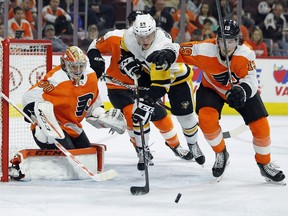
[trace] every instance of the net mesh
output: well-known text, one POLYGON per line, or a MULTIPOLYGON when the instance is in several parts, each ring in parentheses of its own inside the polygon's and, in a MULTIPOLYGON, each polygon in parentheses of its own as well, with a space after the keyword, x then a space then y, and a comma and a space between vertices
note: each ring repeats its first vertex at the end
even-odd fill
MULTIPOLYGON (((23 109, 22 104, 22 97, 23 93, 29 89, 33 85, 42 78, 43 78, 46 73, 47 57, 47 46, 44 44, 36 44, 30 45, 18 43, 11 43, 9 51, 9 96, 10 100, 14 102, 21 111, 23 109)), ((38 148, 33 139, 30 129, 30 124, 24 121, 23 117, 17 110, 10 106, 9 109, 9 160, 12 159, 17 152, 22 149, 33 148, 38 148)), ((1 76, 3 75, 3 48, 1 44, 0 56, 1 76)), ((2 121, 2 101, 1 104, 1 141, 3 136, 2 125, 6 123, 2 121)), ((0 156, 2 160, 2 158, 4 153, 1 147, 1 152, 0 156)), ((1 92, 2 90, 2 77, 1 79, 1 92)), ((1 177, 2 175, 2 166, 1 169, 1 177)))

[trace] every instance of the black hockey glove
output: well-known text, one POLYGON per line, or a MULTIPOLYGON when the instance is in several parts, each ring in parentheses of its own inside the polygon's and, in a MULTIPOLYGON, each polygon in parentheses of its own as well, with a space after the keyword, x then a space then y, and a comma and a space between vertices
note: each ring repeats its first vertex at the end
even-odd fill
POLYGON ((139 101, 138 107, 137 107, 132 116, 133 123, 135 124, 141 121, 143 125, 147 124, 150 120, 151 116, 154 111, 154 104, 155 104, 153 100, 146 95, 144 98, 140 98, 139 101))
POLYGON ((138 77, 140 77, 141 71, 141 65, 139 65, 133 56, 129 55, 123 55, 125 56, 121 56, 120 60, 118 62, 121 73, 128 76, 133 79, 135 74, 138 77))
POLYGON ((97 78, 100 78, 105 71, 105 61, 103 57, 102 57, 100 52, 96 49, 90 49, 87 54, 87 55, 89 59, 90 67, 96 72, 97 76, 97 78))
POLYGON ((146 60, 148 62, 155 63, 156 65, 156 69, 161 70, 168 70, 175 61, 176 59, 176 55, 174 51, 169 49, 162 49, 164 50, 159 50, 155 51, 148 56, 146 60))
POLYGON ((246 100, 246 93, 243 87, 239 85, 235 85, 235 86, 226 92, 226 96, 227 100, 226 101, 229 106, 233 108, 238 109, 242 108, 245 104, 246 100))

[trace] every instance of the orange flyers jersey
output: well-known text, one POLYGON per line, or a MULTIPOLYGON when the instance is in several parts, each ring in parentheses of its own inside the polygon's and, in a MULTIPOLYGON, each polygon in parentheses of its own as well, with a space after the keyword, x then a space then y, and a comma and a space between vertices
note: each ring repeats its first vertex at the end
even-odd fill
MULTIPOLYGON (((120 71, 118 62, 120 58, 121 53, 120 46, 120 42, 125 30, 116 30, 118 29, 111 31, 108 32, 103 36, 97 40, 93 41, 89 48, 90 49, 96 48, 101 54, 106 53, 112 54, 111 55, 110 64, 106 71, 106 74, 126 84, 133 85, 134 83, 132 79, 128 76, 125 75, 120 71)), ((114 83, 108 79, 106 79, 107 88, 112 89, 126 89, 126 88, 115 83, 114 83)))
POLYGON ((63 15, 64 16, 66 17, 67 21, 71 21, 71 18, 69 14, 67 14, 65 10, 60 7, 57 8, 56 12, 53 12, 50 6, 51 5, 46 5, 48 6, 43 7, 42 12, 43 20, 43 24, 45 21, 48 22, 54 23, 56 18, 63 15))
MULTIPOLYGON (((208 87, 215 90, 225 99, 225 92, 231 88, 229 81, 229 75, 226 60, 222 60, 219 55, 219 51, 218 46, 216 43, 216 39, 210 39, 204 41, 190 42, 182 43, 180 47, 180 53, 177 61, 184 62, 188 64, 193 65, 203 70, 202 83, 205 87, 208 87)), ((244 44, 242 45, 238 45, 230 61, 230 66, 232 78, 232 83, 237 84, 244 82, 247 83, 250 87, 252 91, 251 98, 256 94, 258 87, 258 82, 256 76, 255 53, 251 50, 250 46, 244 44)))
POLYGON ((157 28, 155 38, 151 45, 149 49, 145 50, 142 50, 142 47, 138 45, 136 38, 133 32, 133 27, 130 27, 124 34, 121 41, 121 48, 132 53, 136 59, 150 76, 152 82, 151 86, 164 87, 168 92, 171 85, 176 85, 182 83, 186 81, 192 77, 192 73, 188 66, 181 62, 177 63, 173 63, 169 69, 165 71, 166 70, 156 70, 155 64, 150 63, 146 61, 147 57, 152 53, 157 50, 165 49, 169 49, 175 52, 175 55, 178 56, 179 50, 179 44, 172 42, 171 36, 160 28, 157 28))
POLYGON ((86 114, 93 108, 101 105, 100 96, 99 98, 98 82, 96 74, 93 70, 87 68, 82 79, 80 80, 79 85, 75 86, 65 73, 61 68, 61 66, 57 66, 47 73, 43 80, 42 80, 35 85, 26 92, 24 94, 22 99, 23 107, 33 102, 46 101, 50 101, 54 106, 54 112, 55 116, 59 123, 62 129, 68 133, 71 137, 76 137, 83 131, 82 127, 81 122, 87 114, 88 117, 90 113, 86 114))
POLYGON ((21 21, 20 25, 18 24, 14 18, 8 20, 8 34, 13 36, 14 39, 15 35, 15 31, 18 30, 22 30, 24 31, 23 36, 23 38, 28 39, 33 39, 32 29, 30 24, 27 20, 23 19, 21 21))

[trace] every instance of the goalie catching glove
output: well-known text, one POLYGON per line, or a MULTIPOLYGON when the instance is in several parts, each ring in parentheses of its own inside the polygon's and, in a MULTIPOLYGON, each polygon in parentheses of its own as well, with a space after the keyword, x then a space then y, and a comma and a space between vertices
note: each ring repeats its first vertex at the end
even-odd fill
POLYGON ((95 127, 99 129, 100 128, 111 128, 112 133, 116 132, 120 134, 124 133, 126 129, 126 121, 120 109, 111 108, 111 109, 107 111, 104 108, 100 107, 96 107, 92 112, 92 116, 86 117, 86 121, 95 127))
POLYGON ((154 111, 154 104, 155 104, 153 100, 146 95, 144 98, 140 98, 139 101, 138 105, 132 116, 133 123, 135 124, 141 121, 143 125, 147 124, 150 120, 151 116, 154 111))
POLYGON ((239 85, 235 85, 234 87, 227 91, 226 95, 227 99, 226 101, 229 106, 233 108, 238 109, 242 108, 245 104, 246 100, 246 92, 243 87, 239 85))
POLYGON ((176 55, 174 51, 169 49, 164 49, 162 50, 157 50, 152 53, 147 57, 146 61, 149 62, 156 64, 156 69, 159 70, 164 70, 164 71, 168 70, 175 61, 176 59, 176 55))

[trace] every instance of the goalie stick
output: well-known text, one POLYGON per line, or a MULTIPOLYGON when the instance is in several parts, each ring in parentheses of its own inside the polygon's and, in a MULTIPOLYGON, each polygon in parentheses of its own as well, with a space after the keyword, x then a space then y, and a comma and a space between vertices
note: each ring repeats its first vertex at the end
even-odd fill
MULTIPOLYGON (((141 135, 142 149, 143 153, 144 169, 145 181, 145 185, 143 186, 131 186, 130 191, 132 195, 143 195, 149 193, 149 179, 148 166, 145 151, 145 142, 144 131, 143 126, 141 121, 139 121, 141 135)), ((136 90, 137 104, 139 101, 139 96, 138 81, 136 75, 134 78, 134 81, 136 85, 136 90)))
MULTIPOLYGON (((63 152, 67 157, 72 162, 83 170, 89 177, 95 181, 105 181, 113 178, 117 176, 118 175, 116 171, 112 169, 104 172, 98 173, 100 174, 95 174, 92 172, 83 164, 72 154, 62 145, 56 140, 58 138, 55 138, 56 143, 55 144, 59 150, 63 152)), ((16 104, 12 101, 2 92, 1 93, 1 97, 5 99, 9 104, 13 106, 16 110, 33 124, 35 123, 28 115, 18 108, 16 104)), ((45 119, 48 124, 49 124, 49 120, 45 119)), ((50 127, 54 129, 54 127, 52 126, 50 127)), ((59 134, 58 131, 54 131, 59 134)))
MULTIPOLYGON (((241 125, 236 128, 228 131, 224 131, 223 133, 223 137, 224 139, 231 138, 235 137, 244 132, 249 128, 245 125, 241 125)), ((130 90, 135 91, 137 90, 137 86, 135 85, 130 85, 122 82, 108 75, 104 74, 104 78, 106 78, 119 85, 125 87, 130 90)), ((163 103, 158 102, 156 103, 160 105, 169 111, 171 111, 171 108, 163 103)), ((147 90, 150 88, 143 87, 139 87, 139 90, 147 90)))

